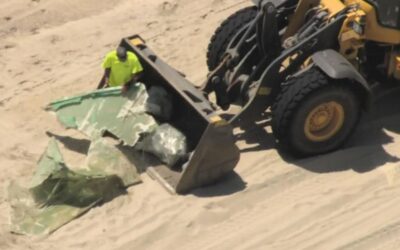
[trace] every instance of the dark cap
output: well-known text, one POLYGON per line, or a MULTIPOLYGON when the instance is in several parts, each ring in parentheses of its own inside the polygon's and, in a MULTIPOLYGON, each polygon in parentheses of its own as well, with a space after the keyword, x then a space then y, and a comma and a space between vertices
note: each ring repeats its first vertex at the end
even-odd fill
POLYGON ((127 52, 125 48, 121 46, 117 48, 117 55, 119 59, 124 61, 125 59, 126 61, 127 56, 127 52))

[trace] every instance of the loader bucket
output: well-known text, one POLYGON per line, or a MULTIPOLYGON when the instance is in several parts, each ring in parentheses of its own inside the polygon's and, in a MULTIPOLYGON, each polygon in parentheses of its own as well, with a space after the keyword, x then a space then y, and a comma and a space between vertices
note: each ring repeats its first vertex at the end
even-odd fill
POLYGON ((189 142, 189 147, 192 153, 187 163, 186 162, 181 170, 173 170, 167 166, 153 160, 148 161, 151 157, 144 154, 147 162, 151 162, 151 166, 146 169, 150 176, 158 181, 171 192, 180 194, 186 193, 195 188, 214 183, 219 179, 232 171, 239 160, 240 154, 235 142, 231 125, 221 118, 214 110, 207 99, 203 95, 201 91, 196 88, 179 72, 164 62, 148 47, 140 36, 136 35, 122 40, 121 45, 138 56, 144 68, 144 77, 140 80, 150 87, 156 85, 164 87, 173 97, 173 101, 174 113, 172 119, 168 122, 185 134, 189 142))

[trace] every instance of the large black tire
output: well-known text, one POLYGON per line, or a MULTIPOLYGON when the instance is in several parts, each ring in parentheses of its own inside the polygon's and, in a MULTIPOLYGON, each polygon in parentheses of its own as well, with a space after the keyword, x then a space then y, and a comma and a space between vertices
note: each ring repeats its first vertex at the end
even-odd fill
POLYGON ((216 68, 220 62, 231 40, 239 30, 243 28, 247 24, 256 17, 257 13, 257 9, 255 6, 251 6, 242 9, 236 12, 227 18, 217 29, 212 37, 208 46, 207 59, 207 64, 210 71, 216 68))
POLYGON ((272 127, 274 135, 279 145, 296 156, 302 157, 331 152, 344 144, 355 128, 359 120, 361 112, 360 98, 355 93, 349 83, 333 80, 329 78, 317 68, 311 68, 311 69, 287 81, 281 91, 272 107, 272 127), (321 132, 317 131, 321 128, 321 132), (322 128, 317 127, 321 125, 322 128))

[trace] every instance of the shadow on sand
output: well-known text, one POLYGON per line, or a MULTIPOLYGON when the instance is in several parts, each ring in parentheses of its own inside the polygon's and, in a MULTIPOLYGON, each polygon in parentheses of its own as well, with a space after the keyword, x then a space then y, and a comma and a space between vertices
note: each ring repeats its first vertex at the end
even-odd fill
POLYGON ((78 153, 86 155, 90 146, 90 140, 84 139, 78 139, 68 136, 66 136, 58 135, 48 131, 46 131, 46 135, 49 137, 53 137, 58 141, 62 143, 67 149, 78 153))
POLYGON ((196 189, 191 192, 191 194, 192 194, 199 197, 209 197, 224 196, 233 194, 243 190, 247 187, 247 183, 243 181, 243 180, 236 172, 232 172, 217 183, 216 184, 201 188, 196 189))
POLYGON ((356 172, 363 173, 371 171, 387 163, 395 163, 400 161, 400 158, 387 152, 383 146, 394 142, 394 138, 390 136, 390 132, 400 134, 400 89, 393 89, 381 94, 376 100, 376 102, 371 111, 363 116, 357 129, 346 145, 341 149, 329 154, 301 160, 296 160, 288 158, 282 153, 283 158, 289 162, 301 167, 307 170, 318 173, 325 173, 341 171, 352 169, 356 172))
MULTIPOLYGON (((312 172, 319 173, 325 173, 343 171, 351 169, 359 173, 363 173, 374 170, 378 167, 390 162, 394 163, 400 161, 400 158, 389 153, 384 149, 384 145, 391 144, 394 140, 389 132, 400 134, 400 89, 387 90, 378 97, 370 112, 364 113, 359 125, 349 141, 340 149, 334 152, 328 154, 302 159, 297 159, 292 157, 282 150, 277 149, 283 160, 312 172)), ((243 140, 247 143, 257 143, 257 145, 249 149, 242 150, 242 152, 264 150, 276 147, 274 140, 273 135, 266 132, 264 128, 269 123, 261 123, 263 124, 254 125, 246 130, 247 132, 238 136, 237 139, 243 140)))

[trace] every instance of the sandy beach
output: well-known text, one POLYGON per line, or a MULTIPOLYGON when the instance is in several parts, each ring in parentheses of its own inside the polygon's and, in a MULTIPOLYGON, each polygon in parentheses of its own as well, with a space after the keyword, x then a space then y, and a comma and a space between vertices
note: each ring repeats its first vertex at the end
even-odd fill
POLYGON ((172 195, 143 172, 143 183, 128 189, 128 193, 92 210, 46 237, 30 237, 11 234, 9 228, 10 208, 7 195, 7 185, 13 180, 23 183, 29 181, 35 168, 35 164, 49 141, 48 132, 61 136, 75 138, 76 152, 65 155, 71 164, 79 164, 88 141, 76 131, 67 131, 57 123, 55 117, 44 111, 43 107, 53 100, 95 89, 102 75, 101 62, 104 55, 118 45, 121 38, 139 33, 159 56, 185 74, 194 84, 200 84, 207 75, 206 59, 207 45, 214 31, 223 20, 238 9, 251 5, 249 0, 205 0, 201 1, 181 0, 84 0, 2 0, 0 4, 0 95, 0 249, 94 249, 99 250, 122 249, 289 249, 357 249, 361 250, 400 249, 400 106, 399 91, 381 96, 370 113, 364 115, 354 135, 344 148, 333 153, 301 160, 295 160, 277 151, 269 128, 254 128, 246 133, 236 130, 237 142, 242 154, 235 173, 216 185, 196 190, 185 196, 172 195))

